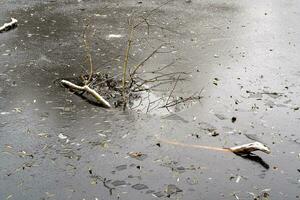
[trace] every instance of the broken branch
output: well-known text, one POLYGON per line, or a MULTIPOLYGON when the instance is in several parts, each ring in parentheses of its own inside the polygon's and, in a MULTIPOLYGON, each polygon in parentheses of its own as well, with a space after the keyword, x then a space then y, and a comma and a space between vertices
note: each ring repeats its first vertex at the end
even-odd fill
POLYGON ((18 23, 17 19, 13 18, 11 18, 11 22, 7 23, 6 23, 2 26, 0 28, 0 33, 8 31, 16 27, 17 25, 17 21, 18 23))
POLYGON ((237 146, 232 147, 228 148, 223 148, 208 146, 191 144, 187 144, 175 141, 172 141, 164 139, 158 139, 162 142, 168 144, 170 144, 183 147, 187 147, 196 148, 212 150, 219 151, 228 152, 232 152, 239 155, 244 154, 246 155, 251 153, 254 151, 261 151, 265 153, 270 154, 271 152, 269 148, 265 145, 259 142, 255 142, 237 146))
POLYGON ((229 148, 228 149, 232 152, 238 154, 249 154, 254 151, 261 151, 265 153, 270 154, 271 152, 269 148, 265 145, 259 142, 252 142, 254 143, 250 143, 233 147, 229 148))
POLYGON ((72 89, 74 89, 87 92, 91 94, 95 99, 106 107, 109 108, 111 108, 111 106, 108 101, 107 101, 100 95, 94 90, 89 87, 88 85, 80 86, 77 85, 66 80, 61 80, 61 83, 71 88, 72 89))

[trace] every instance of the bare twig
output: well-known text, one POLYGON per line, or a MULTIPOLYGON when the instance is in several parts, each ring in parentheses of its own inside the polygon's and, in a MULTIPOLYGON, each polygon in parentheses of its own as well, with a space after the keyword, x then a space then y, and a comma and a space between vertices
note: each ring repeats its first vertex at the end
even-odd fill
POLYGON ((143 100, 142 96, 141 98, 140 96, 140 100, 138 104, 139 105, 134 106, 136 107, 131 107, 131 109, 133 109, 137 108, 142 104, 143 100))
POLYGON ((179 74, 177 79, 174 85, 174 86, 171 91, 169 95, 165 105, 167 105, 169 100, 171 97, 171 96, 175 89, 177 84, 180 77, 180 74, 179 74))
MULTIPOLYGON (((162 102, 164 98, 165 97, 161 97, 151 102, 151 105, 157 102, 162 102)), ((159 107, 159 105, 161 104, 157 103, 158 104, 150 109, 149 108, 149 112, 150 112, 155 109, 159 107)))
POLYGON ((203 87, 200 92, 196 92, 192 95, 186 98, 182 98, 182 97, 178 100, 179 99, 175 99, 175 100, 165 104, 166 105, 159 107, 162 108, 167 108, 172 107, 185 102, 188 101, 194 100, 198 100, 202 98, 201 96, 200 96, 203 90, 203 87), (195 94, 199 93, 198 94, 198 95, 195 94))
MULTIPOLYGON (((133 89, 138 89, 142 87, 146 84, 148 83, 152 83, 159 82, 161 85, 164 81, 164 83, 169 82, 173 82, 174 80, 174 78, 170 77, 172 78, 166 78, 160 77, 160 79, 158 78, 154 78, 147 80, 145 80, 141 83, 140 84, 136 84, 137 87, 133 89)), ((184 78, 180 78, 179 80, 185 80, 184 78)))
POLYGON ((174 61, 172 61, 172 62, 164 66, 163 67, 156 70, 149 72, 153 74, 154 74, 162 71, 171 66, 176 62, 174 61))
POLYGON ((149 55, 141 62, 137 65, 135 66, 133 72, 131 72, 131 77, 135 75, 138 69, 146 63, 144 62, 147 62, 156 52, 157 54, 157 51, 165 44, 162 44, 158 47, 149 55))
POLYGON ((148 104, 146 112, 147 114, 150 108, 151 103, 150 98, 150 93, 148 91, 148 98, 147 96, 148 100, 148 104))
POLYGON ((139 25, 145 22, 145 19, 147 19, 152 15, 158 10, 164 6, 168 4, 173 1, 175 0, 169 0, 167 1, 151 10, 146 13, 145 15, 140 18, 144 19, 138 23, 133 27, 135 28, 139 26, 139 25))

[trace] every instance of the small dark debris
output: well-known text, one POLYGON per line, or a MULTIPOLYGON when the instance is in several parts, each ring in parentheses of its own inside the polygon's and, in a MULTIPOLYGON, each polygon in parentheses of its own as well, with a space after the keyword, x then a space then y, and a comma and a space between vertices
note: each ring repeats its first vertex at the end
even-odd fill
POLYGON ((185 167, 181 166, 178 167, 174 170, 178 172, 178 173, 182 173, 186 171, 185 167))
POLYGON ((144 193, 149 194, 156 192, 153 190, 148 190, 144 193))
POLYGON ((187 179, 186 177, 186 182, 190 185, 197 185, 198 184, 198 180, 193 178, 188 177, 187 179))
POLYGON ((265 94, 274 99, 278 98, 278 97, 282 96, 282 95, 276 92, 264 92, 261 94, 265 94))
POLYGON ((147 155, 140 152, 131 152, 127 154, 132 158, 134 158, 141 161, 147 158, 147 155))
POLYGON ((236 117, 232 117, 231 121, 233 122, 231 123, 235 123, 237 119, 236 117))
POLYGON ((127 165, 120 165, 116 167, 117 172, 118 171, 121 171, 127 169, 127 165))
POLYGON ((159 198, 164 197, 166 195, 162 192, 161 191, 153 193, 153 195, 159 198))
POLYGON ((221 120, 225 120, 227 118, 222 114, 215 114, 216 117, 221 120))
POLYGON ((267 192, 263 192, 262 194, 257 196, 257 197, 254 198, 254 200, 265 200, 269 199, 269 194, 267 192))
POLYGON ((182 117, 176 114, 172 114, 168 115, 164 117, 161 118, 164 119, 177 121, 181 121, 185 123, 186 123, 190 122, 188 121, 182 117))
POLYGON ((259 142, 264 143, 259 137, 257 134, 249 134, 245 133, 244 135, 248 138, 254 141, 258 141, 259 142))
POLYGON ((116 187, 119 186, 129 185, 124 181, 116 180, 117 181, 113 181, 111 184, 116 187))
POLYGON ((148 186, 147 186, 143 184, 136 184, 132 186, 133 189, 140 190, 148 189, 148 186))
POLYGON ((220 134, 214 131, 211 136, 214 137, 218 136, 220 134))
POLYGON ((176 194, 182 192, 182 190, 175 185, 171 184, 170 183, 167 187, 165 192, 167 193, 168 197, 169 197, 174 194, 176 194))

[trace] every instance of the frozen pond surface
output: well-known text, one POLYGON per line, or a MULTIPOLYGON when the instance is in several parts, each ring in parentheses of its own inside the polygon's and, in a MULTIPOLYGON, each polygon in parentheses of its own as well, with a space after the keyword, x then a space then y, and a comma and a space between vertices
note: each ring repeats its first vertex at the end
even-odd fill
MULTIPOLYGON (((141 33, 132 51, 131 62, 137 62, 143 58, 163 41, 167 41, 171 44, 161 53, 149 60, 145 66, 145 71, 174 62, 169 72, 184 71, 189 73, 188 80, 181 82, 176 89, 176 94, 185 96, 203 90, 201 101, 169 114, 166 110, 147 114, 134 111, 108 110, 94 106, 63 88, 57 82, 60 78, 77 76, 83 73, 85 68, 85 50, 81 41, 86 23, 92 24, 91 45, 94 64, 99 70, 108 71, 115 74, 119 73, 126 44, 126 19, 133 9, 149 11, 160 5, 161 1, 80 1, 52 0, 40 2, 31 0, 13 1, 0 1, 0 26, 14 17, 19 20, 19 26, 15 29, 0 35, 0 199, 146 199, 165 198, 191 200, 196 199, 251 199, 266 192, 270 199, 300 199, 300 70, 299 1, 267 0, 225 1, 175 0, 158 9, 150 18, 150 34, 141 33), (192 144, 220 147, 227 147, 259 140, 267 144, 273 152, 269 155, 259 152, 255 162, 230 153, 177 146, 161 143, 158 138, 192 144), (136 158, 129 152, 141 152, 142 156, 136 158)), ((160 88, 155 94, 159 95, 172 89, 172 84, 160 88)))

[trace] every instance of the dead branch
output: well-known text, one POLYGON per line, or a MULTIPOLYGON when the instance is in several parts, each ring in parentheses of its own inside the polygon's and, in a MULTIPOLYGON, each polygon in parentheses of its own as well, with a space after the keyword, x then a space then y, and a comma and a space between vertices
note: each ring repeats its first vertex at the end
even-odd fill
POLYGON ((242 154, 249 154, 253 152, 254 151, 261 151, 265 153, 270 154, 271 152, 269 148, 265 145, 259 142, 255 142, 238 146, 236 146, 228 148, 223 148, 208 146, 203 145, 187 144, 175 141, 172 141, 160 138, 159 141, 164 142, 162 143, 170 144, 183 147, 189 147, 194 148, 211 150, 227 152, 232 152, 239 155, 242 154))
POLYGON ((0 28, 0 33, 8 31, 18 26, 17 25, 18 20, 14 18, 11 18, 11 22, 7 23, 6 23, 2 26, 0 28))
POLYGON ((77 85, 66 80, 61 80, 61 82, 62 84, 67 86, 71 88, 71 89, 80 90, 78 91, 83 91, 87 92, 92 95, 95 99, 106 107, 109 108, 111 108, 111 106, 108 101, 107 101, 100 95, 94 90, 89 87, 88 85, 80 86, 77 85))
POLYGON ((249 154, 254 151, 261 151, 265 153, 270 154, 271 152, 269 148, 265 145, 259 142, 254 142, 252 143, 246 144, 229 148, 228 149, 234 153, 239 154, 249 154))

